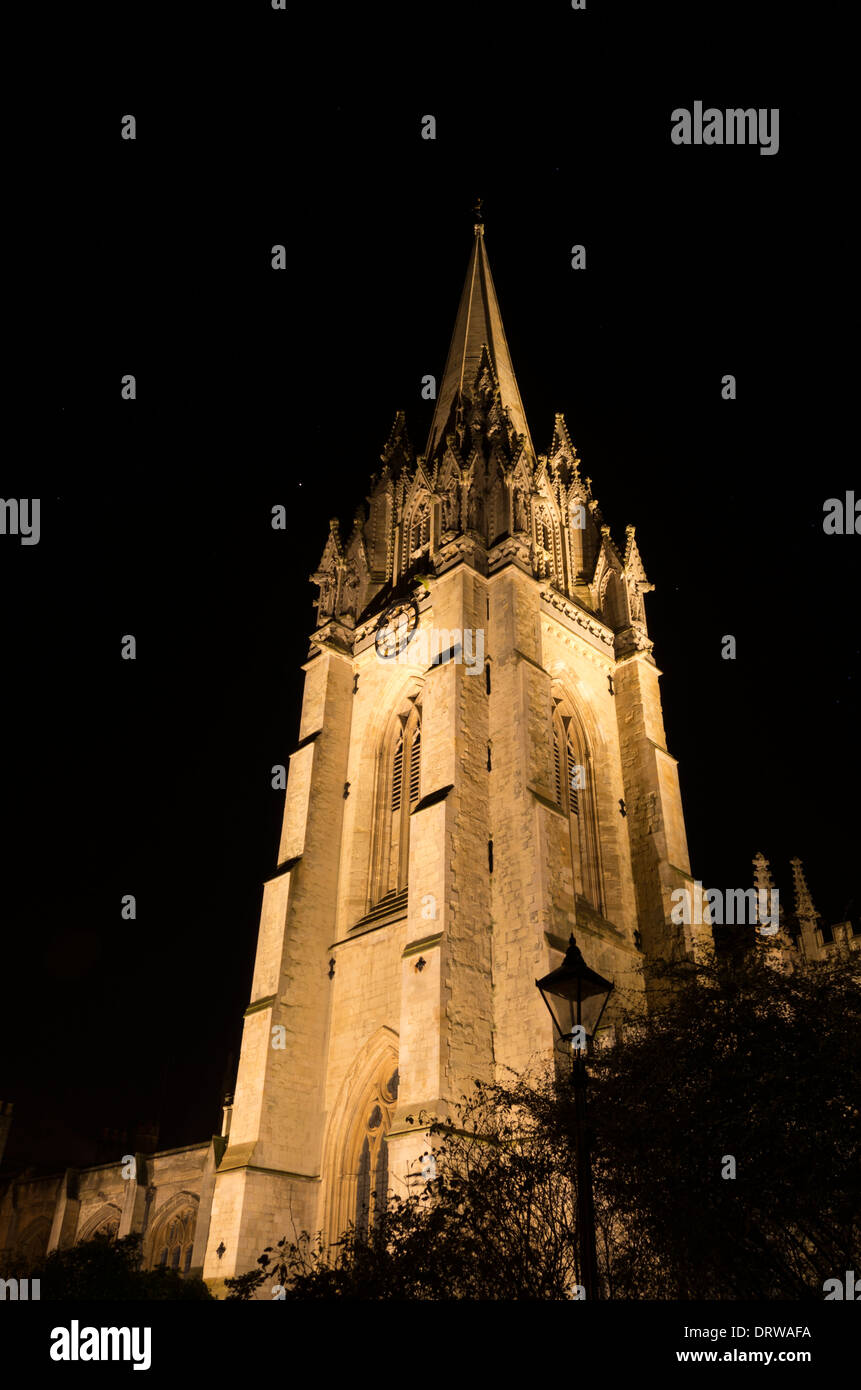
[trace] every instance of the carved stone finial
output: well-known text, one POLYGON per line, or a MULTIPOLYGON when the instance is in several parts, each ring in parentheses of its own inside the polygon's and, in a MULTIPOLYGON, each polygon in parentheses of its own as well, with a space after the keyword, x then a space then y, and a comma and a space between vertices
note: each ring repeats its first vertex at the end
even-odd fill
POLYGON ((814 919, 820 917, 813 902, 811 893, 807 884, 802 862, 799 858, 794 858, 791 862, 794 884, 795 911, 797 917, 814 919))

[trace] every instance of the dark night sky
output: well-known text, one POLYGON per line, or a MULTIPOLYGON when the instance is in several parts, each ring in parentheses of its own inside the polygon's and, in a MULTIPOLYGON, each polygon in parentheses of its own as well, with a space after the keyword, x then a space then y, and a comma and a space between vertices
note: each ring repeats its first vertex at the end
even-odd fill
MULTIPOLYGON (((831 321, 845 291, 840 238, 848 193, 828 168, 820 118, 775 60, 750 76, 736 65, 715 77, 671 57, 650 6, 635 9, 626 49, 653 57, 620 75, 617 10, 573 14, 560 3, 534 12, 528 60, 516 23, 475 8, 476 35, 444 7, 431 44, 402 17, 376 27, 353 8, 284 17, 261 8, 235 33, 214 19, 193 68, 165 43, 155 66, 127 58, 67 131, 62 399, 32 447, 4 466, 3 495, 42 497, 42 541, 34 548, 0 536, 4 613, 3 750, 3 970, 0 1098, 16 1102, 10 1158, 57 1164, 86 1157, 76 1137, 159 1118, 162 1147, 205 1138, 219 1126, 221 1090, 249 996, 262 882, 275 867, 283 794, 270 789, 269 770, 295 747, 316 564, 334 513, 348 529, 399 407, 423 450, 432 407, 419 398, 423 374, 441 375, 470 249, 474 195, 484 196, 488 253, 535 446, 545 450, 561 409, 617 544, 633 521, 654 593, 647 598, 670 751, 679 758, 693 872, 711 886, 747 886, 755 850, 764 850, 788 899, 790 856, 802 856, 817 905, 832 921, 857 911, 858 538, 823 534, 823 502, 861 482, 836 422, 850 383, 831 321), (672 146, 669 112, 700 98, 715 106, 780 106, 780 152, 672 146), (288 506, 287 536, 268 526, 273 503, 288 506), (120 376, 136 373, 138 401, 120 402, 120 376), (138 922, 120 921, 120 897, 137 894, 138 922), (137 115, 138 141, 119 140, 121 115, 137 115), (270 270, 272 244, 287 244, 288 272, 270 270), (120 661, 120 637, 137 636, 138 661, 120 661), (587 246, 587 272, 569 269, 572 244, 587 246), (738 401, 720 399, 724 372, 738 376, 738 401), (420 117, 437 116, 438 140, 420 140, 420 117), (738 637, 738 659, 720 659, 724 633, 738 637)), ((721 7, 722 23, 740 22, 741 8, 721 7)))

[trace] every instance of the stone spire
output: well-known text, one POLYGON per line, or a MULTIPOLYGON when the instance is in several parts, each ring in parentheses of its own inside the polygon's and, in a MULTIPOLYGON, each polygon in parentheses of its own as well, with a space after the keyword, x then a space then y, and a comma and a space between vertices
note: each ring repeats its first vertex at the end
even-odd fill
POLYGON ((772 936, 777 935, 777 925, 772 919, 772 905, 778 901, 768 860, 759 851, 753 858, 754 878, 754 886, 756 894, 756 909, 755 913, 757 928, 763 935, 772 936))
POLYGON ((793 877, 795 915, 800 922, 807 920, 815 921, 820 915, 815 908, 809 888, 807 884, 802 862, 799 858, 794 858, 791 862, 793 877))
POLYGON ((531 448, 531 439, 513 367, 490 269, 484 238, 484 226, 479 206, 476 210, 473 246, 464 287, 430 432, 426 456, 431 461, 437 447, 457 422, 457 410, 472 396, 485 346, 499 387, 501 405, 507 412, 514 432, 525 437, 531 448))
POLYGON ((771 964, 786 973, 794 969, 798 959, 797 946, 787 928, 783 907, 779 902, 779 892, 775 889, 768 861, 760 851, 754 857, 754 885, 756 892, 756 905, 755 914, 757 934, 775 950, 771 964))
POLYGON ((365 636, 396 588, 429 571, 439 574, 464 561, 484 575, 512 563, 542 583, 545 600, 583 627, 583 610, 599 621, 585 629, 617 659, 641 654, 652 661, 643 596, 651 590, 632 526, 625 547, 615 545, 588 478, 581 478, 578 455, 562 414, 557 412, 548 453, 535 453, 513 368, 485 247, 484 225, 479 206, 475 213, 473 248, 444 373, 441 379, 426 454, 416 456, 400 411, 381 455, 382 468, 371 480, 368 516, 356 518, 347 539, 334 521, 319 566, 310 579, 319 587, 317 633, 340 649, 365 636))
POLYGON ((794 916, 804 955, 809 959, 821 958, 822 952, 817 930, 820 923, 820 915, 816 909, 805 876, 802 861, 795 857, 791 862, 793 877, 794 901, 794 916))

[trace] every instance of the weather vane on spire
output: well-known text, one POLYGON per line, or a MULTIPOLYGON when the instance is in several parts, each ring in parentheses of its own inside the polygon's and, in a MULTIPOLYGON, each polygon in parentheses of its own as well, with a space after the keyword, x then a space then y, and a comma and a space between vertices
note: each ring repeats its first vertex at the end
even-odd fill
POLYGON ((483 224, 484 218, 483 219, 482 206, 483 200, 481 196, 477 196, 473 211, 476 224, 479 225, 483 224))

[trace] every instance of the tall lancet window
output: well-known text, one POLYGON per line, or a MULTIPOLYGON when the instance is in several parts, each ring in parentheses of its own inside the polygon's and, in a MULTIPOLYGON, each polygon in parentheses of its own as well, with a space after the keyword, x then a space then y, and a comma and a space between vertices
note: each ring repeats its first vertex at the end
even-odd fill
POLYGON ((360 1155, 357 1176, 357 1189, 355 1222, 357 1230, 363 1235, 367 1235, 370 1212, 370 1148, 368 1138, 365 1137, 360 1155))
POLYGON ((585 768, 578 762, 578 754, 574 747, 570 729, 566 739, 566 762, 568 781, 569 811, 571 815, 579 817, 580 792, 584 785, 585 768))
POLYGON ((594 784, 594 764, 581 727, 565 702, 558 701, 553 712, 553 780, 555 801, 568 818, 572 868, 575 893, 586 900, 596 911, 603 912, 604 902, 598 829, 596 788, 594 784))
POLYGON ((374 826, 374 850, 371 880, 370 902, 373 907, 388 898, 394 899, 406 891, 408 884, 410 815, 421 797, 421 728, 419 707, 412 705, 408 713, 399 718, 383 749, 380 767, 380 792, 374 826))
POLYGON ((420 770, 421 748, 421 727, 417 725, 412 735, 410 755, 409 786, 409 803, 411 811, 420 799, 420 770))
POLYGON ((374 1104, 366 1118, 367 1133, 363 1141, 358 1167, 355 1224, 360 1234, 367 1235, 386 1209, 388 1190, 388 1153, 383 1130, 383 1113, 379 1104, 374 1104))
POLYGON ((401 809, 403 788, 404 741, 402 732, 397 737, 393 762, 391 785, 391 812, 396 815, 401 809))
POLYGON ((366 1132, 360 1153, 357 1176, 355 1222, 356 1229, 362 1235, 368 1235, 386 1211, 388 1195, 388 1152, 384 1131, 388 1124, 380 1105, 373 1103, 365 1117, 366 1132))
POLYGON ((386 1141, 398 1095, 399 1079, 395 1057, 388 1055, 374 1068, 370 1084, 362 1080, 350 1096, 344 1114, 334 1116, 337 1137, 327 1159, 328 1206, 325 1223, 332 1241, 337 1240, 351 1224, 361 1235, 368 1236, 386 1211, 389 1186, 388 1147, 386 1141))
POLYGON ((195 1207, 189 1204, 178 1210, 174 1208, 166 1215, 157 1212, 151 1241, 152 1253, 151 1264, 155 1267, 161 1265, 187 1272, 191 1265, 197 1212, 195 1207))

